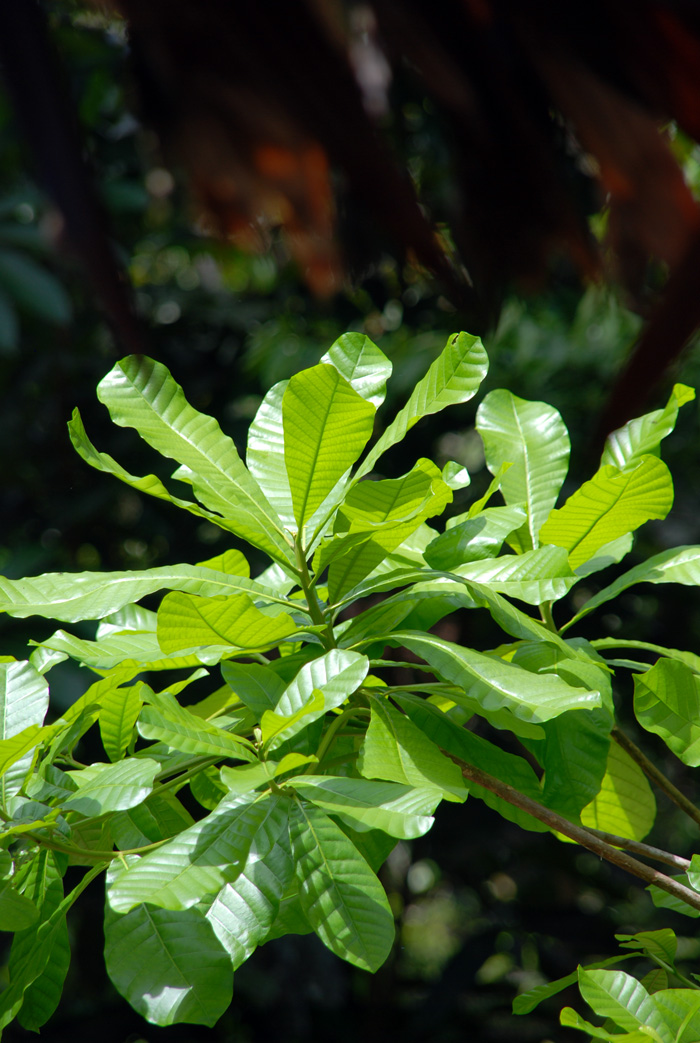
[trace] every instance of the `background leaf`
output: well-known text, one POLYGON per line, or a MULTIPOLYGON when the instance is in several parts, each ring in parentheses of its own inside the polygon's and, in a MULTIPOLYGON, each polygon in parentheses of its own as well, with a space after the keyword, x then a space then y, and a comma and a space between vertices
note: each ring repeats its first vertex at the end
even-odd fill
POLYGON ((694 766, 700 765, 700 676, 685 664, 677 660, 662 658, 650 669, 643 674, 634 676, 634 708, 637 719, 643 728, 660 736, 671 750, 685 763, 694 766))

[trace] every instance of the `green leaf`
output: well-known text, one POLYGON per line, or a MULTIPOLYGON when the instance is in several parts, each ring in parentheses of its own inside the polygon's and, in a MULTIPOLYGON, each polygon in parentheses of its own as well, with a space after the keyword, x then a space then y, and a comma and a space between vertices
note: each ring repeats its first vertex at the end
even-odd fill
POLYGON ((652 957, 658 957, 671 965, 675 963, 677 947, 677 939, 674 931, 669 928, 664 928, 659 930, 639 932, 631 935, 625 934, 616 934, 616 939, 619 943, 621 948, 640 950, 652 957))
POLYGON ((28 661, 16 661, 0 663, 0 805, 5 806, 9 798, 18 792, 30 767, 33 755, 31 750, 45 733, 38 727, 43 721, 48 707, 49 687, 46 681, 28 661), (20 737, 23 732, 30 745, 20 737))
POLYGON ((156 774, 162 769, 157 761, 147 758, 131 758, 112 764, 95 763, 79 770, 66 773, 78 786, 76 794, 68 798, 63 805, 64 809, 75 811, 87 816, 100 815, 109 811, 118 811, 133 807, 145 799, 151 792, 156 774))
POLYGON ((174 592, 165 596, 158 611, 158 643, 166 653, 208 645, 261 650, 270 648, 299 629, 292 617, 284 612, 271 615, 261 612, 246 594, 209 598, 174 592))
POLYGON ((303 708, 314 690, 322 690, 324 697, 326 710, 340 706, 362 683, 366 676, 369 668, 369 662, 366 656, 348 650, 334 649, 304 665, 293 680, 283 692, 274 708, 276 713, 288 716, 303 708))
POLYGON ((575 572, 580 579, 619 562, 629 553, 633 545, 633 533, 627 533, 604 545, 596 552, 595 556, 577 567, 575 572))
POLYGON ((386 781, 381 782, 365 779, 325 776, 302 775, 287 781, 303 797, 346 822, 359 832, 378 828, 391 836, 401 839, 412 839, 426 833, 433 824, 432 814, 440 800, 440 795, 433 787, 422 789, 386 781))
POLYGON ((560 1023, 565 1027, 575 1028, 587 1033, 595 1040, 602 1040, 608 1043, 648 1043, 651 1039, 658 1043, 660 1038, 651 1028, 647 1031, 641 1030, 636 1030, 630 1033, 610 1033, 603 1028, 592 1024, 581 1017, 576 1011, 569 1007, 564 1007, 560 1013, 560 1023))
POLYGON ((657 663, 645 673, 634 677, 634 712, 642 727, 660 736, 671 750, 687 765, 700 766, 700 676, 682 662, 672 659, 659 659, 657 663))
POLYGON ((357 761, 357 768, 365 778, 386 780, 422 790, 431 789, 439 791, 445 800, 458 802, 465 801, 467 792, 460 769, 435 746, 408 717, 399 712, 386 700, 372 696, 370 700, 372 715, 357 761))
POLYGON ((544 546, 519 554, 471 562, 455 567, 451 571, 456 575, 482 584, 493 590, 538 606, 544 602, 557 600, 564 596, 579 579, 572 571, 566 550, 559 547, 544 546))
POLYGON ((630 470, 620 471, 610 465, 602 467, 592 479, 585 483, 569 498, 561 509, 552 511, 539 533, 542 540, 568 549, 572 568, 576 568, 590 559, 604 546, 637 528, 649 520, 664 518, 673 504, 673 486, 670 474, 665 464, 655 456, 646 456, 630 470))
POLYGON ((331 365, 319 365, 293 376, 285 392, 282 406, 285 448, 285 463, 291 491, 295 519, 300 530, 359 456, 372 432, 375 408, 360 396, 331 365))
POLYGON ((682 1039, 691 1040, 698 1040, 700 1036, 700 991, 687 988, 660 989, 651 997, 653 1004, 663 1020, 664 1027, 670 1029, 670 1037, 674 1043, 682 1039))
MULTIPOLYGON (((353 588, 385 558, 387 553, 397 548, 430 517, 441 513, 452 498, 452 492, 442 479, 439 469, 427 459, 421 459, 410 472, 398 479, 373 482, 367 481, 351 488, 339 509, 335 526, 348 534, 335 539, 345 548, 341 556, 336 555, 330 566, 328 580, 331 599, 335 601, 345 592, 353 588), (371 539, 358 541, 358 535, 369 533, 371 539)), ((325 564, 322 550, 314 567, 321 569, 325 564)), ((325 561, 330 557, 326 552, 325 561)))
POLYGON ((147 801, 130 809, 114 814, 110 820, 110 827, 115 844, 120 850, 127 850, 152 844, 173 837, 193 824, 193 819, 172 793, 168 791, 152 793, 147 801))
POLYGON ((656 804, 654 795, 644 773, 625 751, 612 741, 609 750, 606 771, 598 794, 581 812, 582 825, 635 840, 641 840, 650 832, 656 817, 656 804))
POLYGON ((32 901, 16 891, 11 881, 0 882, 0 930, 10 932, 20 931, 31 926, 38 919, 39 911, 32 901))
POLYGON ((365 860, 345 834, 320 808, 296 802, 290 819, 290 835, 301 904, 306 918, 325 945, 338 956, 365 970, 376 971, 389 955, 394 939, 394 920, 383 888, 365 860))
POLYGON ((202 507, 194 502, 173 495, 155 475, 149 474, 142 477, 131 474, 108 454, 98 451, 87 435, 78 409, 76 407, 68 424, 69 436, 74 447, 83 460, 89 465, 97 470, 111 475, 138 491, 170 503, 227 531, 237 533, 240 528, 236 521, 229 521, 220 514, 202 507))
POLYGON ((268 815, 274 811, 280 798, 270 796, 251 804, 249 796, 224 799, 210 814, 155 850, 146 854, 115 878, 108 891, 108 900, 115 912, 127 912, 143 901, 169 910, 188 909, 208 894, 217 894, 225 884, 234 881, 243 867, 254 836, 264 824, 268 815))
MULTIPOLYGON (((535 801, 542 801, 542 791, 539 781, 533 769, 524 758, 506 752, 484 738, 458 725, 435 706, 413 695, 397 695, 396 699, 411 719, 429 739, 444 751, 494 776, 535 801)), ((548 828, 538 820, 484 788, 465 779, 465 784, 470 794, 483 801, 506 819, 516 823, 523 828, 538 832, 545 832, 548 828)))
POLYGON ((358 333, 347 333, 340 336, 319 362, 334 366, 356 392, 378 409, 384 401, 386 390, 386 383, 392 372, 392 364, 380 349, 365 335, 358 333))
POLYGON ((101 738, 107 755, 113 762, 121 759, 124 755, 133 735, 133 730, 142 707, 138 684, 130 687, 121 687, 111 688, 102 700, 99 721, 101 738))
POLYGON ((633 977, 620 970, 614 971, 601 969, 593 970, 579 968, 579 987, 583 998, 599 1016, 610 1018, 625 1031, 632 1032, 642 1027, 652 1028, 660 1034, 661 1038, 669 1043, 673 1040, 651 998, 642 985, 633 977))
POLYGON ((210 568, 188 565, 174 565, 142 570, 138 572, 94 573, 56 573, 19 580, 9 580, 0 576, 0 611, 6 611, 10 616, 26 617, 34 614, 67 622, 103 618, 148 595, 163 589, 177 590, 209 597, 242 593, 274 603, 281 600, 268 588, 247 578, 216 572, 210 568))
POLYGON ((108 974, 119 993, 149 1022, 163 1026, 178 1023, 194 1023, 212 1027, 230 1005, 232 994, 232 977, 229 956, 222 946, 204 912, 196 908, 177 911, 140 905, 125 915, 118 915, 106 904, 105 909, 105 961, 108 974))
POLYGON ((506 463, 513 464, 501 478, 500 488, 507 505, 525 505, 528 523, 510 538, 512 545, 519 551, 537 548, 541 537, 540 529, 555 503, 567 473, 570 445, 568 433, 558 411, 545 403, 526 401, 505 390, 495 390, 487 395, 477 411, 476 427, 484 443, 487 466, 493 475, 506 463))
MULTIPOLYGON (((688 905, 684 900, 661 889, 654 885, 650 885, 646 889, 650 894, 653 904, 658 908, 668 909, 691 918, 700 918, 700 910, 688 905)), ((685 873, 670 878, 687 887, 693 886, 685 873)), ((696 889, 700 890, 700 874, 696 879, 696 889)))
POLYGON ((700 585, 700 546, 680 546, 654 555, 628 571, 587 601, 583 607, 561 630, 567 629, 582 618, 636 583, 647 582, 656 584, 661 583, 678 583, 682 585, 695 586, 700 585))
POLYGON ((282 415, 282 403, 289 381, 283 380, 274 385, 265 395, 248 430, 246 461, 249 470, 258 483, 286 529, 293 532, 296 528, 289 481, 285 464, 284 447, 284 433, 282 415))
POLYGON ((275 749, 292 736, 303 730, 314 721, 325 714, 326 710, 324 695, 322 691, 314 689, 301 707, 288 715, 267 711, 263 713, 260 724, 260 729, 263 743, 268 751, 275 749))
POLYGON ((225 885, 208 908, 206 915, 222 945, 230 955, 233 969, 241 965, 266 938, 278 914, 281 901, 294 874, 288 828, 290 802, 282 802, 267 822, 269 832, 263 837, 258 834, 254 837, 246 863, 234 883, 225 885), (274 840, 270 841, 269 831, 274 834, 274 840))
POLYGON ((223 434, 216 420, 198 412, 187 401, 181 388, 162 364, 141 356, 130 356, 119 362, 98 386, 98 398, 108 407, 113 421, 120 426, 135 428, 143 439, 162 455, 174 459, 181 465, 176 473, 177 477, 192 484, 194 491, 205 507, 218 513, 234 526, 237 534, 281 563, 294 564, 293 552, 280 521, 256 482, 239 457, 232 440, 223 434))
POLYGON ((425 560, 433 568, 440 570, 451 570, 466 563, 493 558, 498 554, 505 539, 513 532, 522 526, 526 519, 526 512, 521 506, 487 508, 475 517, 461 516, 463 520, 454 523, 454 519, 448 521, 446 531, 431 542, 425 552, 425 560))
POLYGON ((611 465, 621 469, 638 462, 647 454, 659 455, 660 442, 675 429, 679 408, 695 399, 695 391, 686 385, 675 384, 666 407, 662 410, 657 410, 630 421, 621 428, 608 435, 601 460, 601 465, 611 465))
POLYGON ((221 663, 221 671, 224 680, 243 703, 252 710, 258 721, 265 710, 274 710, 285 688, 284 681, 269 667, 257 664, 240 664, 230 661, 221 663))
MULTIPOLYGON (((29 985, 24 994, 24 1003, 18 1015, 18 1021, 26 1029, 37 1032, 53 1014, 60 1000, 71 957, 69 937, 66 922, 63 918, 47 945, 49 949, 48 958, 41 974, 29 985)), ((36 853, 24 882, 24 895, 40 908, 41 923, 47 921, 56 910, 63 898, 63 882, 55 853, 44 849, 36 853)), ((36 925, 16 936, 11 950, 8 968, 11 980, 15 975, 15 967, 21 963, 33 946, 38 927, 36 925)))
POLYGON ((228 757, 248 761, 255 759, 250 743, 241 737, 235 736, 216 724, 201 719, 179 704, 173 696, 167 693, 160 693, 156 706, 147 706, 142 710, 138 725, 139 732, 144 738, 158 740, 181 752, 196 755, 228 757))
POLYGON ((488 359, 479 338, 463 333, 450 335, 442 353, 431 365, 427 373, 415 386, 409 400, 375 444, 355 475, 354 482, 372 470, 380 456, 389 448, 402 440, 408 431, 423 417, 440 411, 448 406, 466 402, 476 393, 488 370, 488 359))
MULTIPOLYGON (((457 685, 472 700, 478 700, 486 717, 491 710, 506 709, 526 721, 545 722, 571 709, 591 709, 602 704, 599 692, 571 686, 555 675, 535 675, 515 665, 444 640, 433 635, 400 631, 391 635, 391 642, 403 645, 425 660, 445 680, 457 685)), ((451 696, 459 704, 459 692, 451 696)))

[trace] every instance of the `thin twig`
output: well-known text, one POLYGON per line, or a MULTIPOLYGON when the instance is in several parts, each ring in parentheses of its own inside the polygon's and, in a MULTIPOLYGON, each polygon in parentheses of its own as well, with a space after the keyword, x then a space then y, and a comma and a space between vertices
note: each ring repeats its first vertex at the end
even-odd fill
POLYGON ((678 868, 685 872, 692 865, 689 859, 644 843, 591 828, 590 832, 606 843, 617 848, 622 848, 642 857, 678 868))
POLYGON ((647 885, 655 885, 693 908, 700 910, 700 894, 621 851, 600 839, 590 830, 574 825, 560 815, 531 799, 500 780, 461 760, 448 754, 459 766, 464 778, 492 792, 510 804, 528 813, 551 829, 568 837, 604 859, 644 881, 647 885))
POLYGON ((700 827, 700 810, 654 765, 629 737, 624 734, 618 727, 614 726, 611 733, 612 737, 617 743, 639 766, 651 781, 653 781, 666 796, 692 819, 700 827))

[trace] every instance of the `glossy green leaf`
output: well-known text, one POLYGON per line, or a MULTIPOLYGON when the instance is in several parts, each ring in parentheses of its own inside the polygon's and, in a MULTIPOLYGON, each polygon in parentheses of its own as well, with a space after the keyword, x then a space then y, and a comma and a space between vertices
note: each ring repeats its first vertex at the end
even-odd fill
MULTIPOLYGON (((689 905, 681 898, 671 894, 654 885, 650 885, 645 889, 649 892, 653 903, 656 907, 671 910, 687 917, 696 919, 700 917, 700 910, 689 905)), ((687 887, 693 886, 687 874, 670 876, 673 880, 687 887)), ((700 891, 700 876, 697 872, 698 867, 696 865, 696 874, 694 878, 696 885, 695 889, 700 891)))
POLYGON ((449 337, 446 345, 439 357, 432 363, 427 373, 415 386, 408 401, 375 444, 355 475, 355 481, 370 472, 382 454, 392 446, 401 441, 409 430, 423 417, 440 411, 448 406, 466 402, 476 393, 488 370, 488 359, 479 338, 462 332, 449 337))
POLYGON ((611 1033, 602 1027, 594 1025, 583 1018, 572 1008, 564 1007, 560 1013, 560 1023, 565 1027, 575 1028, 588 1034, 594 1040, 602 1040, 608 1043, 655 1043, 665 1043, 652 1029, 644 1030, 639 1029, 629 1033, 611 1033))
POLYGON ((5 806, 8 799, 18 792, 31 765, 32 755, 31 751, 44 733, 39 727, 43 721, 48 707, 49 687, 46 681, 29 662, 25 661, 0 662, 0 805, 5 806))
POLYGON ((372 432, 375 408, 359 395, 334 367, 323 364, 304 371, 292 377, 284 394, 282 410, 284 427, 285 463, 291 491, 295 519, 299 528, 303 527, 345 473, 356 461, 372 432))
POLYGON ((610 1018, 625 1031, 631 1032, 643 1027, 655 1029, 665 1041, 672 1043, 673 1037, 665 1026, 662 1018, 644 987, 633 977, 620 970, 615 971, 602 969, 592 970, 579 967, 579 988, 584 999, 599 1016, 610 1018))
POLYGON ((106 753, 111 761, 118 761, 123 757, 132 738, 134 728, 142 706, 138 685, 127 687, 116 687, 111 689, 102 701, 99 720, 101 738, 106 753))
POLYGON ((110 819, 110 827, 115 844, 119 850, 130 850, 170 838, 193 825, 193 818, 176 797, 169 791, 152 793, 147 801, 132 808, 115 814, 110 819))
POLYGON ((465 517, 455 525, 448 521, 446 531, 434 539, 425 551, 425 560, 433 568, 440 570, 449 570, 467 563, 496 557, 503 543, 510 534, 522 526, 526 519, 526 512, 521 506, 487 508, 475 517, 465 517))
POLYGON ((257 946, 264 941, 278 914, 281 901, 293 876, 294 866, 292 861, 288 828, 289 802, 282 802, 266 823, 274 831, 274 839, 271 844, 269 836, 255 835, 244 867, 234 883, 225 885, 205 913, 220 942, 229 954, 234 971, 248 958, 257 946), (264 854, 258 854, 261 847, 264 854))
POLYGON ((646 673, 634 676, 634 710, 638 721, 645 729, 659 735, 673 752, 685 763, 691 766, 700 766, 700 676, 683 663, 672 659, 661 659, 646 673))
POLYGON ((367 674, 369 667, 369 662, 366 656, 348 650, 334 649, 324 655, 305 664, 294 679, 283 692, 274 708, 276 713, 288 716, 303 708, 307 703, 314 690, 322 690, 324 697, 326 710, 339 706, 361 685, 367 674))
POLYGON ((612 741, 609 751, 606 770, 599 793, 581 812, 582 825, 635 840, 641 840, 650 832, 656 817, 656 804, 653 792, 642 770, 621 747, 612 741))
POLYGON ((174 592, 165 596, 158 611, 158 641, 164 652, 171 653, 182 649, 209 645, 261 650, 271 647, 299 629, 292 617, 284 612, 268 615, 260 611, 246 594, 209 598, 178 592, 174 592))
POLYGON ((389 955, 394 939, 394 920, 383 887, 365 860, 345 834, 321 809, 309 804, 296 803, 290 819, 290 835, 301 904, 306 918, 325 945, 338 956, 365 970, 376 971, 389 955))
POLYGON ((597 608, 614 598, 634 584, 645 582, 654 583, 678 583, 682 585, 695 586, 700 585, 700 546, 681 546, 662 552, 647 559, 625 573, 587 601, 581 610, 561 629, 566 629, 597 608))
POLYGON ((442 753, 434 743, 426 738, 417 726, 407 717, 399 712, 385 699, 371 697, 372 716, 362 745, 357 763, 358 770, 365 778, 386 780, 422 790, 431 789, 439 791, 445 800, 459 802, 466 799, 467 791, 459 767, 442 753))
POLYGON ((251 804, 248 797, 235 797, 223 800, 213 812, 156 849, 146 854, 115 878, 108 891, 108 900, 115 912, 126 912, 143 902, 172 910, 190 908, 206 895, 218 893, 225 884, 234 881, 244 865, 253 838, 275 807, 279 798, 267 798, 251 804))
POLYGON ((147 706, 142 710, 138 724, 139 733, 146 739, 160 740, 175 749, 193 755, 211 755, 252 761, 255 757, 251 745, 244 739, 232 734, 216 724, 201 719, 179 704, 176 699, 167 693, 161 693, 156 705, 147 706))
POLYGON ((630 470, 620 471, 609 465, 602 467, 592 479, 585 483, 569 498, 561 509, 552 511, 540 532, 541 541, 567 548, 572 568, 576 568, 593 557, 602 547, 632 531, 651 519, 665 518, 673 503, 673 486, 670 474, 665 464, 655 456, 646 456, 630 470))
POLYGON ((679 410, 683 405, 695 399, 695 391, 686 385, 675 384, 666 407, 662 410, 657 410, 630 421, 621 428, 608 435, 601 459, 601 465, 611 465, 621 469, 639 461, 646 454, 658 455, 660 443, 675 427, 679 410))
POLYGON ((67 810, 77 811, 86 816, 102 815, 106 812, 124 810, 140 803, 149 795, 153 787, 155 777, 160 769, 160 763, 149 758, 132 758, 127 761, 122 761, 112 764, 95 763, 79 770, 67 773, 78 787, 75 795, 68 798, 63 806, 67 810))
POLYGON ((525 506, 528 522, 509 539, 518 552, 539 547, 541 526, 554 506, 567 473, 570 447, 568 433, 558 411, 545 403, 526 401, 505 390, 495 390, 487 395, 477 411, 476 428, 483 439, 488 469, 495 475, 504 464, 513 464, 501 477, 500 488, 507 504, 525 506))
POLYGON ((664 1026, 670 1030, 670 1038, 676 1043, 680 1040, 697 1041, 700 1037, 700 991, 687 988, 665 988, 655 992, 651 997, 654 1006, 663 1020, 664 1026))
MULTIPOLYGON (((478 700, 485 716, 491 710, 508 709, 516 716, 528 721, 541 723, 572 709, 591 709, 601 704, 601 695, 597 692, 571 686, 555 675, 535 675, 512 664, 441 639, 434 635, 399 631, 392 635, 392 642, 400 643, 425 660, 442 678, 458 686, 473 700, 478 700)), ((458 694, 452 697, 458 702, 458 694)))
POLYGON ((432 814, 440 800, 440 795, 434 788, 422 789, 386 781, 328 776, 303 775, 287 781, 300 795, 333 815, 337 816, 358 831, 379 829, 394 837, 401 839, 411 839, 422 835, 430 829, 433 823, 432 814))
POLYGON ((69 574, 57 573, 17 580, 9 580, 0 576, 0 610, 19 617, 37 615, 68 622, 100 618, 109 615, 138 600, 160 590, 178 590, 207 597, 244 593, 256 598, 268 599, 271 603, 279 600, 269 588, 245 578, 217 572, 209 568, 189 565, 175 565, 142 570, 138 572, 95 573, 91 572, 69 574))
POLYGON ((597 550, 592 558, 578 566, 575 571, 580 579, 619 562, 629 553, 633 545, 633 533, 627 533, 604 545, 597 550))
POLYGON ((535 605, 560 599, 578 582, 578 577, 572 572, 566 550, 559 547, 543 546, 517 555, 512 554, 480 561, 474 561, 451 568, 454 574, 487 586, 493 590, 535 605))
POLYGON ((282 714, 271 711, 264 711, 260 723, 260 730, 263 743, 267 751, 273 750, 297 733, 303 730, 310 724, 325 714, 326 710, 326 705, 323 692, 314 688, 304 704, 289 714, 282 714))
POLYGON ((282 403, 289 381, 283 380, 274 385, 265 395, 248 430, 246 461, 249 470, 258 483, 281 520, 283 526, 291 532, 296 530, 291 493, 284 457, 284 433, 282 415, 282 403))
POLYGON ((159 478, 152 474, 137 476, 130 473, 108 454, 98 451, 87 435, 78 409, 76 407, 68 424, 69 435, 74 448, 84 461, 92 467, 104 473, 111 475, 137 491, 170 503, 225 530, 236 533, 240 530, 236 521, 230 521, 214 511, 210 511, 191 500, 186 500, 171 493, 159 478))
POLYGON ((232 995, 232 977, 229 957, 219 941, 204 912, 196 908, 176 911, 140 905, 125 915, 118 915, 106 904, 105 911, 105 962, 108 974, 119 993, 149 1022, 162 1026, 185 1022, 213 1026, 229 1006, 232 995))
MULTIPOLYGON (((452 498, 452 492, 442 479, 439 469, 427 459, 420 459, 410 472, 398 479, 373 482, 363 482, 351 488, 340 507, 336 521, 336 529, 345 532, 345 552, 332 561, 329 571, 329 592, 332 600, 336 600, 345 592, 353 588, 385 558, 387 553, 393 551, 429 518, 441 513, 452 498), (358 534, 370 533, 370 540, 356 542, 358 534)), ((323 568, 322 555, 317 567, 323 568)))
POLYGON ((347 333, 340 336, 319 362, 334 366, 354 390, 377 409, 383 403, 386 393, 386 383, 392 372, 392 364, 386 356, 366 335, 358 333, 347 333))
POLYGON ((280 521, 256 482, 239 457, 232 440, 223 434, 216 420, 198 412, 187 401, 182 390, 163 365, 142 356, 130 356, 118 362, 98 386, 98 398, 108 407, 113 421, 120 426, 136 428, 142 438, 162 455, 174 459, 181 465, 176 473, 178 478, 191 483, 195 492, 205 507, 218 513, 235 525, 237 534, 282 562, 293 563, 293 553, 280 521))

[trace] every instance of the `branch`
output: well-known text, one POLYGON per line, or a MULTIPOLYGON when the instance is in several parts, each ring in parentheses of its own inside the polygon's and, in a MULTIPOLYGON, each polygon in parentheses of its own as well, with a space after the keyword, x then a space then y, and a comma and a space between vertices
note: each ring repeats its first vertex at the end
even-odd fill
POLYGON ((618 848, 622 848, 641 856, 680 869, 685 872, 690 868, 691 862, 687 859, 675 854, 641 842, 619 836, 595 829, 588 829, 592 834, 606 843, 618 848))
POLYGON ((672 783, 618 727, 614 726, 611 733, 612 737, 617 743, 639 766, 651 781, 655 783, 664 794, 693 820, 700 827, 700 810, 679 790, 672 783))
POLYGON ((700 893, 655 870, 601 839, 593 832, 570 822, 558 814, 519 792, 509 785, 452 755, 447 754, 459 766, 464 778, 490 791, 510 804, 521 809, 545 824, 549 828, 564 835, 613 864, 644 881, 648 885, 655 885, 693 908, 700 910, 700 893))

